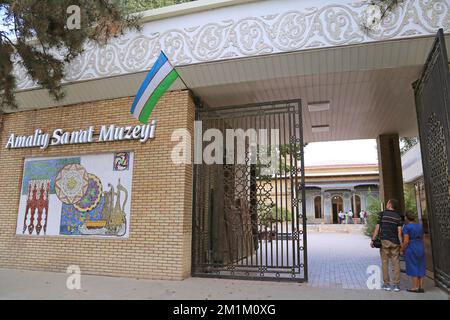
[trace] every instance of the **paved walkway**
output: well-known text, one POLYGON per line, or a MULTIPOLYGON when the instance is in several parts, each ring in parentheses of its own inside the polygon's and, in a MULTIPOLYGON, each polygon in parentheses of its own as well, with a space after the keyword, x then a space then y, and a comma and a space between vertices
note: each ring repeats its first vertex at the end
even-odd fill
MULTIPOLYGON (((449 298, 445 293, 434 286, 432 281, 427 280, 425 286, 426 294, 416 294, 403 291, 399 293, 368 289, 366 283, 368 276, 366 272, 368 266, 379 264, 378 250, 369 247, 369 239, 361 234, 347 233, 328 233, 308 232, 309 280, 308 284, 255 281, 191 278, 181 281, 162 281, 82 275, 80 290, 69 290, 66 286, 67 274, 0 269, 0 299, 445 299, 449 298)), ((409 285, 407 278, 402 274, 402 288, 406 289, 409 285)))
POLYGON ((378 290, 363 290, 328 288, 330 289, 315 288, 305 284, 255 281, 191 278, 181 281, 161 281, 82 275, 80 290, 68 290, 66 286, 67 274, 61 273, 51 273, 0 269, 0 299, 164 299, 174 300, 178 299, 211 300, 222 299, 248 300, 328 299, 343 299, 347 300, 362 299, 372 299, 376 300, 385 299, 391 300, 400 299, 422 299, 445 300, 449 297, 438 289, 434 288, 424 294, 415 294, 404 291, 397 293, 378 290))
POLYGON ((362 234, 346 233, 322 233, 308 232, 308 254, 309 284, 314 287, 331 288, 367 289, 366 283, 368 278, 367 269, 370 265, 380 266, 379 250, 371 248, 369 245, 370 239, 362 234))
MULTIPOLYGON (((358 232, 346 233, 328 233, 308 232, 308 248, 309 280, 308 284, 313 287, 322 288, 366 289, 367 289, 367 281, 370 274, 366 272, 370 266, 376 266, 380 267, 379 271, 381 276, 381 263, 379 255, 379 249, 370 248, 370 238, 358 232)), ((411 283, 405 273, 402 273, 400 287, 405 290, 410 287, 411 283)), ((434 288, 434 282, 427 277, 424 282, 425 289, 429 290, 434 288)), ((400 265, 404 270, 404 261, 400 265)), ((393 274, 393 270, 391 270, 391 275, 393 274)))

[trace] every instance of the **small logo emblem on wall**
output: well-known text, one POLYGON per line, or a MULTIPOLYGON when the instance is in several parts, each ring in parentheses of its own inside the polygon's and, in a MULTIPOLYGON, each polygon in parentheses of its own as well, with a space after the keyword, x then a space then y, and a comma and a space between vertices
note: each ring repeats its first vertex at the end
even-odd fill
POLYGON ((129 161, 130 157, 129 152, 119 152, 114 154, 114 163, 113 170, 116 171, 124 171, 129 169, 129 161))

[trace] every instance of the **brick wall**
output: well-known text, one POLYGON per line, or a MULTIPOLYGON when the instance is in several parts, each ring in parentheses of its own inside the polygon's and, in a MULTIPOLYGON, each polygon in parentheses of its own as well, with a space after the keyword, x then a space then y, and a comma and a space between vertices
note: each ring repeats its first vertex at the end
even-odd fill
POLYGON ((183 279, 191 274, 192 165, 174 165, 171 160, 171 151, 176 142, 171 142, 171 134, 175 128, 186 128, 193 134, 194 106, 190 92, 184 90, 166 93, 159 102, 152 114, 152 118, 157 120, 155 138, 144 143, 137 141, 108 142, 76 145, 52 146, 45 150, 35 148, 6 150, 4 147, 11 132, 20 135, 31 135, 37 127, 50 134, 54 129, 61 128, 66 131, 76 130, 93 125, 98 133, 100 125, 113 124, 120 126, 140 124, 128 114, 133 97, 94 102, 71 106, 44 109, 3 115, 0 128, 0 267, 47 271, 65 272, 67 267, 72 264, 79 265, 82 273, 157 279, 183 279), (30 236, 16 235, 16 226, 24 159, 28 157, 53 156, 68 156, 120 151, 124 150, 134 151, 134 166, 131 205, 130 235, 128 239, 94 238, 66 236, 30 236))

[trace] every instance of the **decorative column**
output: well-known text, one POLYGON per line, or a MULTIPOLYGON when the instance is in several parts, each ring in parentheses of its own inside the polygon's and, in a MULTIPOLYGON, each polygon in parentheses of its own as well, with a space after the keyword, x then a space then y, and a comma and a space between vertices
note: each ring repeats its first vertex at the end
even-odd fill
POLYGON ((355 211, 357 211, 356 202, 356 194, 354 190, 352 193, 352 198, 353 208, 352 212, 353 210, 354 217, 357 217, 357 214, 359 215, 359 211, 358 213, 355 211))
POLYGON ((326 192, 323 192, 322 194, 324 206, 323 208, 323 212, 325 220, 325 223, 328 223, 333 224, 332 211, 331 197, 330 193, 326 192))
POLYGON ((343 193, 343 208, 344 212, 347 212, 351 210, 351 200, 352 202, 351 196, 351 192, 347 192, 347 191, 343 193))
POLYGON ((365 190, 364 192, 360 192, 361 206, 361 210, 366 210, 367 198, 367 193, 365 190))

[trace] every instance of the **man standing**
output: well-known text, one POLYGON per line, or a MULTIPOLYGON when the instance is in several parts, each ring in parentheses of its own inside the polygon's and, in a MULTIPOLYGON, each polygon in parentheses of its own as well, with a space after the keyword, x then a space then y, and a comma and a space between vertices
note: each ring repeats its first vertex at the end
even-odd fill
POLYGON ((365 223, 364 219, 365 220, 364 210, 361 210, 359 214, 360 222, 360 224, 364 224, 365 223))
POLYGON ((339 224, 342 224, 344 219, 344 213, 341 211, 339 211, 338 216, 339 220, 339 224))
POLYGON ((389 291, 391 291, 389 271, 389 259, 393 263, 394 271, 393 290, 398 292, 400 289, 400 249, 402 238, 402 216, 397 212, 399 208, 399 204, 397 200, 392 199, 387 202, 386 210, 380 213, 379 216, 378 222, 373 233, 371 245, 373 247, 373 242, 377 237, 379 232, 381 243, 380 253, 382 265, 383 279, 384 283, 382 289, 389 291))
POLYGON ((351 209, 350 209, 348 213, 348 222, 349 224, 353 224, 353 213, 351 209))

